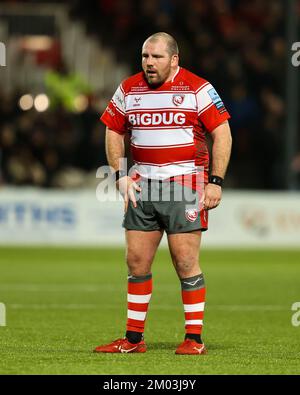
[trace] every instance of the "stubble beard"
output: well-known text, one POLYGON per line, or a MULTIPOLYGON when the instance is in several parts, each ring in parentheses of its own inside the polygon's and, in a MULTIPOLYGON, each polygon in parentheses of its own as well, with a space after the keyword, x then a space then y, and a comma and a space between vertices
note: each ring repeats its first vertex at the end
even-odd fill
POLYGON ((148 76, 146 72, 144 72, 146 79, 148 83, 151 87, 158 87, 162 85, 165 81, 163 81, 161 77, 157 74, 156 75, 156 81, 152 81, 154 80, 152 78, 148 76))

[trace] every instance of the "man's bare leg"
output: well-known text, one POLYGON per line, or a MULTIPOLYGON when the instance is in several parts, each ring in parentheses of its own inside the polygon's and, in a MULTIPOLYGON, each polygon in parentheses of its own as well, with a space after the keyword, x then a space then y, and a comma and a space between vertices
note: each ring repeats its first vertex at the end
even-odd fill
POLYGON ((183 278, 195 276, 201 274, 201 270, 199 264, 199 255, 201 240, 202 231, 191 231, 193 232, 172 234, 168 235, 168 240, 169 248, 172 259, 174 266, 179 278, 183 278))
POLYGON ((176 354, 205 354, 206 350, 202 341, 201 337, 205 299, 205 288, 203 275, 199 265, 199 255, 201 239, 201 231, 191 231, 193 232, 173 234, 168 235, 168 243, 173 263, 176 271, 181 282, 182 295, 182 299, 184 307, 185 319, 185 341, 176 349, 176 354))
POLYGON ((163 235, 163 230, 148 231, 126 230, 126 260, 129 274, 133 276, 145 276, 151 273, 151 268, 154 257, 160 242, 163 235))
POLYGON ((142 353, 146 352, 146 345, 143 340, 143 335, 147 311, 152 292, 152 279, 151 268, 153 260, 164 231, 147 231, 126 230, 126 258, 128 269, 128 291, 127 298, 128 304, 127 314, 126 337, 123 339, 118 339, 109 344, 96 347, 93 351, 103 353, 142 353))
POLYGON ((163 230, 151 231, 146 231, 126 230, 126 258, 128 269, 128 302, 126 336, 130 343, 139 343, 143 338, 146 316, 152 292, 152 279, 151 268, 153 260, 163 234, 163 230))

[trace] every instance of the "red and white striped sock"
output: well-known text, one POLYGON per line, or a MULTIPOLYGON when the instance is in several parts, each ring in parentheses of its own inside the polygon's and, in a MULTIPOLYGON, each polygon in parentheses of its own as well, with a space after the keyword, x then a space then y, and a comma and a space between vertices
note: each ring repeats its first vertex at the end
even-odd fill
POLYGON ((201 335, 202 331, 206 289, 205 287, 203 274, 201 274, 188 278, 181 279, 182 295, 182 299, 184 308, 185 320, 185 328, 186 338, 188 334, 201 335))
POLYGON ((146 316, 148 308, 152 293, 152 274, 149 274, 145 276, 128 276, 128 292, 127 299, 128 303, 127 318, 127 325, 126 327, 127 331, 143 333, 144 331, 146 316))

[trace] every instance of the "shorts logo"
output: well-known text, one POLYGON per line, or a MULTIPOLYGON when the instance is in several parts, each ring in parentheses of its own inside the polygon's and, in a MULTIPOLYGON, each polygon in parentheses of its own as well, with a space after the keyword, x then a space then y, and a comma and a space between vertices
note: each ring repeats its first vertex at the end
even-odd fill
POLYGON ((172 100, 174 104, 174 105, 179 106, 183 103, 185 96, 186 95, 181 94, 183 95, 180 95, 176 94, 178 95, 173 95, 173 99, 172 100))
POLYGON ((185 216, 187 220, 191 222, 195 222, 198 216, 198 210, 196 209, 190 208, 192 209, 186 209, 185 212, 185 216))

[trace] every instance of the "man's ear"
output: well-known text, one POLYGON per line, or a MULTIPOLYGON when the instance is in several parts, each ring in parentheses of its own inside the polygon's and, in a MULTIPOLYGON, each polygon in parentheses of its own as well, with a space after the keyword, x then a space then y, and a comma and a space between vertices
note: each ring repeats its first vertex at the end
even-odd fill
POLYGON ((179 56, 178 54, 174 54, 173 56, 172 54, 171 65, 173 66, 177 66, 179 62, 179 56))

